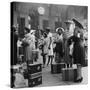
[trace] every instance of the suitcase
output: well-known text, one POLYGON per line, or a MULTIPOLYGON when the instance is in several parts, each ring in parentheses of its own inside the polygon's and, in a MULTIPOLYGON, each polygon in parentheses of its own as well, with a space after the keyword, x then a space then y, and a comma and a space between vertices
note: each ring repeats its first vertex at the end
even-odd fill
POLYGON ((62 68, 65 68, 65 64, 63 63, 53 63, 51 66, 51 72, 52 74, 56 74, 61 73, 62 68))
POLYGON ((33 63, 35 64, 29 64, 28 67, 28 74, 32 74, 35 73, 43 71, 42 70, 42 64, 38 63, 33 63))
POLYGON ((28 86, 31 87, 32 87, 42 84, 42 72, 37 72, 39 73, 29 74, 28 78, 29 76, 28 82, 28 86))
POLYGON ((77 77, 77 68, 63 68, 62 71, 62 80, 65 81, 74 81, 77 77))
POLYGON ((42 68, 40 63, 35 63, 33 64, 29 64, 28 67, 28 86, 31 87, 32 87, 42 84, 42 68))
POLYGON ((81 69, 81 64, 76 64, 78 65, 74 64, 73 63, 72 67, 67 68, 63 68, 62 71, 62 80, 65 81, 75 81, 79 75, 80 78, 81 76, 82 78, 81 69), (78 67, 77 68, 77 66, 78 66, 78 67), (79 73, 78 74, 78 72, 79 72, 79 73))
POLYGON ((32 87, 42 84, 42 76, 39 76, 28 80, 28 86, 31 87, 32 87))

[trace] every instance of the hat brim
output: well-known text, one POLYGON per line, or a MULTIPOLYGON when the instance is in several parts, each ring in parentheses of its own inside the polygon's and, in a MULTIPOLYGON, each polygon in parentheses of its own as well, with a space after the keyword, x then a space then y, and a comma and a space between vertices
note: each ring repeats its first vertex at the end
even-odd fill
POLYGON ((31 34, 35 32, 37 30, 31 30, 30 32, 31 34))
POLYGON ((73 24, 74 22, 70 20, 63 22, 66 24, 73 24))
POLYGON ((72 19, 75 24, 75 26, 80 27, 78 28, 83 29, 84 28, 82 24, 78 21, 76 19, 72 19))
POLYGON ((24 29, 28 32, 30 32, 30 29, 26 27, 24 29))
POLYGON ((60 29, 63 33, 64 31, 64 29, 62 27, 58 27, 56 30, 57 33, 60 29))

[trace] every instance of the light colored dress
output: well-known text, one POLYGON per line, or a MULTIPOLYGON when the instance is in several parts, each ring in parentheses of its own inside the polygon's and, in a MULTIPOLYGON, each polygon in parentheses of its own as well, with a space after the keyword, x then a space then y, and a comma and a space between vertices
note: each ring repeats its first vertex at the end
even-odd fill
POLYGON ((52 33, 49 32, 48 37, 47 35, 48 40, 47 44, 48 42, 48 46, 49 48, 50 41, 50 37, 52 41, 51 43, 50 48, 51 49, 48 49, 48 56, 53 56, 53 42, 52 37, 52 33))
POLYGON ((44 43, 43 52, 44 54, 48 54, 48 45, 47 41, 48 43, 48 38, 44 38, 44 42, 42 43, 44 43))

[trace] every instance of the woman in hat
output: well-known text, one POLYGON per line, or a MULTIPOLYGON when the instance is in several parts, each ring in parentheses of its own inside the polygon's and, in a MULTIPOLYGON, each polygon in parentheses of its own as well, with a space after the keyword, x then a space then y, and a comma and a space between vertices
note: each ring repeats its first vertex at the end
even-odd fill
POLYGON ((28 32, 26 29, 26 34, 24 40, 23 38, 23 42, 26 42, 27 44, 25 51, 26 51, 26 61, 29 63, 33 63, 33 57, 32 50, 36 49, 35 48, 35 30, 30 30, 32 31, 28 30, 28 32))
POLYGON ((83 78, 82 77, 81 73, 81 69, 80 65, 82 65, 84 60, 85 60, 85 53, 84 46, 82 42, 83 42, 83 36, 82 31, 83 27, 78 21, 74 20, 73 20, 75 24, 74 35, 70 37, 68 41, 68 45, 71 45, 72 41, 74 43, 73 50, 73 54, 72 55, 74 62, 73 63, 77 65, 78 70, 77 73, 77 77, 75 81, 76 82, 81 82, 83 78))
POLYGON ((58 63, 60 63, 62 58, 63 58, 63 35, 64 29, 60 27, 56 29, 56 30, 57 35, 55 41, 54 42, 56 43, 55 52, 56 53, 55 57, 55 61, 58 63))

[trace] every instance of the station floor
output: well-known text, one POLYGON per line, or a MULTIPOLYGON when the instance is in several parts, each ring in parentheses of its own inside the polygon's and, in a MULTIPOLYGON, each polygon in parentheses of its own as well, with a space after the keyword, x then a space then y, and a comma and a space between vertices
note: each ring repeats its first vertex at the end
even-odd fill
POLYGON ((62 81, 62 74, 51 74, 50 70, 51 72, 50 68, 51 70, 50 66, 47 67, 42 69, 42 84, 37 86, 40 87, 50 86, 54 86, 67 85, 75 85, 88 84, 88 67, 83 67, 82 70, 83 81, 81 83, 77 83, 65 81, 62 81))
MULTIPOLYGON (((81 84, 79 85, 83 84, 86 85, 84 84, 88 84, 88 67, 82 67, 82 71, 83 81, 81 83, 77 83, 73 82, 62 81, 62 74, 51 74, 51 67, 50 64, 47 68, 47 66, 44 68, 42 68, 42 84, 37 86, 38 87, 52 86, 56 86, 65 85, 77 85, 81 84)), ((39 56, 39 60, 42 64, 42 58, 43 57, 39 56)), ((47 61, 46 62, 47 64, 47 61)))

